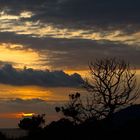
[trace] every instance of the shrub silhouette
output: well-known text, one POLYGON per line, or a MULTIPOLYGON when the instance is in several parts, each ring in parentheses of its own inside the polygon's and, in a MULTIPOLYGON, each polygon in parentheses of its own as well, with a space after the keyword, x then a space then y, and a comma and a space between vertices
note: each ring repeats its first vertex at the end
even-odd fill
POLYGON ((33 130, 37 129, 42 128, 42 127, 45 123, 45 118, 44 120, 45 114, 41 114, 43 115, 35 115, 30 118, 23 118, 18 125, 21 129, 28 130, 33 130))

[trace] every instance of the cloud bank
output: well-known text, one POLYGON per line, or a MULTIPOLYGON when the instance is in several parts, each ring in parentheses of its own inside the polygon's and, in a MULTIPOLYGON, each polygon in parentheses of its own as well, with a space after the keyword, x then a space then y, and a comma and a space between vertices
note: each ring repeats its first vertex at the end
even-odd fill
POLYGON ((47 70, 45 71, 39 70, 35 70, 30 68, 26 68, 26 67, 22 70, 18 70, 14 68, 13 67, 11 64, 6 64, 0 68, 0 83, 14 85, 20 85, 18 86, 25 85, 35 85, 49 87, 76 87, 83 83, 83 80, 80 75, 75 73, 76 74, 69 75, 65 73, 62 71, 51 71, 47 70))

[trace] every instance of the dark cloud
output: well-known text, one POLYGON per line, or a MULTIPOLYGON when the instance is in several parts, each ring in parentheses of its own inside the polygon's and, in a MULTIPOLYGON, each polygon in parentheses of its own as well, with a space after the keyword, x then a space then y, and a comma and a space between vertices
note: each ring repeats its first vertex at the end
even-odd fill
POLYGON ((19 98, 15 98, 17 99, 13 99, 9 100, 11 99, 7 100, 7 103, 18 104, 27 104, 25 105, 29 104, 27 105, 31 104, 35 104, 46 103, 46 101, 38 98, 33 99, 35 98, 31 99, 26 99, 26 100, 19 98))
POLYGON ((45 70, 47 71, 38 70, 34 70, 30 68, 25 68, 22 70, 17 70, 10 65, 11 64, 7 64, 0 68, 0 83, 6 84, 17 85, 36 85, 49 87, 54 86, 52 87, 63 86, 71 87, 80 86, 80 83, 81 85, 83 81, 80 75, 76 74, 76 73, 72 75, 68 75, 62 71, 53 71, 45 70))
MULTIPOLYGON (((11 33, 6 33, 5 36, 2 33, 2 40, 7 42, 7 39, 9 42, 16 43, 20 43, 24 45, 28 48, 31 48, 41 53, 40 58, 40 62, 45 62, 46 60, 46 65, 49 63, 52 68, 59 69, 65 68, 66 69, 83 69, 88 66, 87 65, 88 61, 94 60, 95 58, 106 57, 104 56, 110 57, 114 56, 119 57, 121 57, 127 60, 128 60, 136 66, 139 67, 139 52, 140 50, 133 46, 125 45, 120 43, 103 40, 102 41, 96 41, 77 39, 60 39, 46 38, 42 39, 29 37, 22 35, 18 36, 11 33), (45 50, 45 52, 41 51, 45 50)), ((27 48, 22 48, 25 49, 27 48)))
MULTIPOLYGON (((88 63, 89 61, 93 61, 96 59, 98 59, 106 57, 116 57, 126 60, 124 61, 129 61, 131 65, 137 68, 140 68, 139 61, 139 57, 140 51, 138 50, 134 47, 128 47, 122 44, 109 44, 111 43, 100 45, 95 43, 95 45, 93 42, 93 45, 87 46, 84 43, 85 47, 83 46, 76 49, 69 49, 66 54, 64 50, 64 53, 61 52, 63 51, 57 53, 53 53, 53 51, 51 56, 47 56, 42 59, 42 61, 46 61, 47 63, 45 64, 48 64, 47 59, 50 58, 49 65, 53 67, 51 68, 56 68, 56 66, 59 70, 59 68, 68 69, 77 69, 79 70, 84 69, 88 69, 88 63)), ((75 44, 74 46, 76 46, 75 44)))
POLYGON ((128 61, 135 66, 135 67, 140 68, 139 60, 140 56, 140 51, 139 46, 135 45, 130 45, 124 44, 120 42, 115 41, 101 40, 95 41, 97 40, 76 39, 59 39, 47 37, 41 38, 33 37, 26 35, 17 35, 13 33, 0 33, 0 42, 5 42, 10 43, 8 42, 21 44, 25 47, 22 49, 26 49, 30 48, 36 51, 40 54, 40 57, 39 64, 43 63, 44 66, 45 64, 50 66, 54 69, 87 69, 88 67, 88 62, 93 60, 93 62, 96 58, 107 57, 118 57, 124 59, 128 61))
MULTIPOLYGON (((50 22, 63 26, 83 28, 92 27, 95 29, 98 27, 98 29, 105 28, 109 29, 118 28, 125 29, 129 31, 131 30, 129 29, 130 25, 136 28, 136 23, 139 29, 140 17, 140 1, 138 0, 106 0, 108 1, 102 0, 21 0, 0 0, 1 5, 1 9, 5 7, 5 9, 9 7, 9 12, 15 14, 19 14, 20 12, 21 11, 28 10, 32 11, 35 15, 32 18, 32 20, 38 20, 50 22), (87 24, 88 22, 89 26, 87 24)), ((130 31, 134 32, 135 29, 134 29, 130 31)))
MULTIPOLYGON (((123 38, 125 35, 129 35, 133 37, 132 33, 140 31, 140 0, 107 0, 109 1, 101 0, 21 0, 0 0, 1 5, 1 9, 5 9, 9 13, 18 15, 22 11, 28 10, 34 12, 34 15, 29 21, 36 21, 38 20, 46 25, 50 22, 59 28, 63 28, 64 27, 69 28, 92 29, 88 30, 88 34, 98 31, 104 36, 107 31, 119 30, 124 31, 115 38, 119 37, 118 36, 123 38)), ((52 36, 50 35, 41 38, 37 37, 32 37, 31 38, 32 34, 27 35, 23 35, 10 32, 4 32, 0 34, 0 42, 13 43, 17 43, 25 45, 23 49, 30 48, 36 51, 40 54, 40 61, 45 63, 55 69, 83 69, 87 68, 87 62, 96 58, 105 57, 105 56, 110 57, 114 56, 123 58, 129 61, 134 65, 139 68, 140 48, 136 45, 128 45, 120 41, 111 41, 102 39, 98 40, 83 39, 79 37, 79 39, 52 38, 52 36)), ((131 42, 135 42, 135 36, 134 38, 131 42)))
POLYGON ((74 19, 86 21, 93 21, 92 23, 98 24, 102 26, 113 24, 116 24, 121 23, 121 24, 125 23, 127 24, 132 23, 136 23, 140 21, 139 19, 140 5, 140 1, 136 0, 110 0, 106 1, 102 0, 66 0, 56 4, 57 8, 51 8, 50 13, 54 16, 62 17, 68 19, 74 19))

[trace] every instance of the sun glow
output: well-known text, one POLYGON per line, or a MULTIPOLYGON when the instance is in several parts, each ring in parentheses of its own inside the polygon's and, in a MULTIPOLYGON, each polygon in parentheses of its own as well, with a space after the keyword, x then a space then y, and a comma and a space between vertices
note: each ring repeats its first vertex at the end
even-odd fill
POLYGON ((35 115, 35 113, 21 113, 22 117, 31 117, 35 115))
POLYGON ((0 118, 7 118, 11 119, 20 118, 27 117, 31 117, 35 115, 35 113, 28 113, 19 112, 15 113, 2 113, 0 114, 0 118))
POLYGON ((11 62, 16 65, 16 67, 24 68, 23 67, 25 66, 32 67, 32 69, 39 58, 38 54, 32 50, 31 49, 27 50, 24 50, 22 45, 18 44, 5 43, 1 43, 0 46, 0 61, 9 62, 11 62))
MULTIPOLYGON (((18 113, 14 113, 12 114, 11 112, 11 116, 13 116, 13 118, 20 118, 27 117, 31 117, 35 115, 35 113, 28 113, 20 112, 18 113)), ((9 115, 10 115, 10 114, 9 113, 9 115)))

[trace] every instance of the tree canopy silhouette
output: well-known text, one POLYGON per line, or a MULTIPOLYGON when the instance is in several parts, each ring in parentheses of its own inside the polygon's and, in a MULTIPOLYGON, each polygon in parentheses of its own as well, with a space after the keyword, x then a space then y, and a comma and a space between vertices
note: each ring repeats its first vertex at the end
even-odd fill
POLYGON ((89 63, 90 76, 89 79, 86 79, 84 84, 84 88, 88 91, 88 95, 86 99, 82 100, 80 94, 81 93, 72 94, 71 93, 69 102, 65 105, 61 107, 56 107, 56 111, 58 112, 62 112, 64 116, 68 117, 72 119, 76 122, 82 122, 91 118, 99 119, 106 118, 110 118, 113 114, 114 112, 127 105, 129 105, 133 104, 138 97, 138 91, 136 78, 134 69, 131 68, 129 63, 126 63, 125 61, 114 58, 107 58, 103 59, 97 60, 93 63, 89 63))

